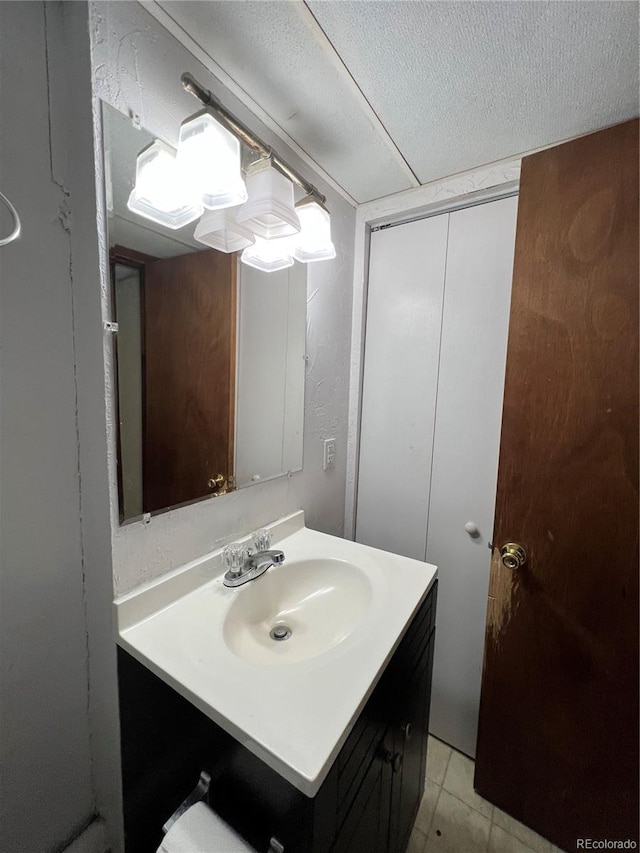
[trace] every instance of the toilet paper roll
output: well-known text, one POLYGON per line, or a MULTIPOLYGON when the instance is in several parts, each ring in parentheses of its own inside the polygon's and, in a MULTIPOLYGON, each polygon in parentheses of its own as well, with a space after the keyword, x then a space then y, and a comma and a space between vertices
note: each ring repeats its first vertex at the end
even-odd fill
POLYGON ((203 801, 189 807, 171 827, 156 853, 255 853, 255 850, 211 809, 203 801))

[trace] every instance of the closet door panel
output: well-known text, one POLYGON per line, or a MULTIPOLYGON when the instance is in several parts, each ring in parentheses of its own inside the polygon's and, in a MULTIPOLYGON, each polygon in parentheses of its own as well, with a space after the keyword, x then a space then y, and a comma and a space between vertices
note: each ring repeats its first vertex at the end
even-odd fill
POLYGON ((356 541, 424 561, 436 393, 448 222, 448 214, 375 231, 371 236, 360 446, 356 532, 356 541))
POLYGON ((488 584, 491 554, 488 546, 493 527, 517 207, 517 198, 513 197, 450 213, 446 276, 426 558, 439 567, 438 635, 435 649, 430 732, 468 755, 475 756, 488 584), (480 534, 474 537, 464 530, 467 522, 476 524, 480 534))

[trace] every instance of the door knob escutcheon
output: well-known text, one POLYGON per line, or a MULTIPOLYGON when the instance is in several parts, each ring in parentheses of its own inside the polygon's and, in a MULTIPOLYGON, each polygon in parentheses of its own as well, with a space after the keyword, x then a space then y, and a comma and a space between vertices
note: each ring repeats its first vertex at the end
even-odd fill
POLYGON ((223 474, 217 474, 216 476, 209 479, 208 482, 208 487, 211 491, 218 492, 222 491, 225 485, 225 478, 223 474))
POLYGON ((517 543, 509 542, 504 545, 501 549, 501 559, 503 566, 508 569, 513 570, 520 568, 525 565, 527 558, 525 549, 517 543))

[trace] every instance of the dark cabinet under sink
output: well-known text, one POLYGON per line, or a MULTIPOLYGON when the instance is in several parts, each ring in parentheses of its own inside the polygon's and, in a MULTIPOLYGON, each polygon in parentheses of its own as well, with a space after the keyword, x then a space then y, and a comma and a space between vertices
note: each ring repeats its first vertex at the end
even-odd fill
POLYGON ((278 839, 286 853, 399 853, 405 850, 423 793, 429 717, 437 587, 436 580, 416 614, 315 797, 308 798, 120 648, 119 669, 126 853, 154 853, 162 838, 161 826, 193 787, 202 768, 212 774, 209 805, 261 852, 268 850, 271 837, 278 839))

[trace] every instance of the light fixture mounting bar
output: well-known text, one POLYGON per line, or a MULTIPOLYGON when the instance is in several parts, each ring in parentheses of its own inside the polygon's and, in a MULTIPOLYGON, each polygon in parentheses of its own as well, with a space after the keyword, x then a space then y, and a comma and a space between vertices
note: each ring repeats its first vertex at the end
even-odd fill
POLYGON ((220 123, 237 137, 243 143, 263 157, 270 157, 274 167, 301 189, 324 205, 326 198, 319 192, 315 186, 307 181, 272 149, 258 137, 245 125, 238 119, 207 89, 198 82, 190 72, 186 72, 181 75, 181 81, 184 89, 195 97, 206 107, 210 108, 220 123))

